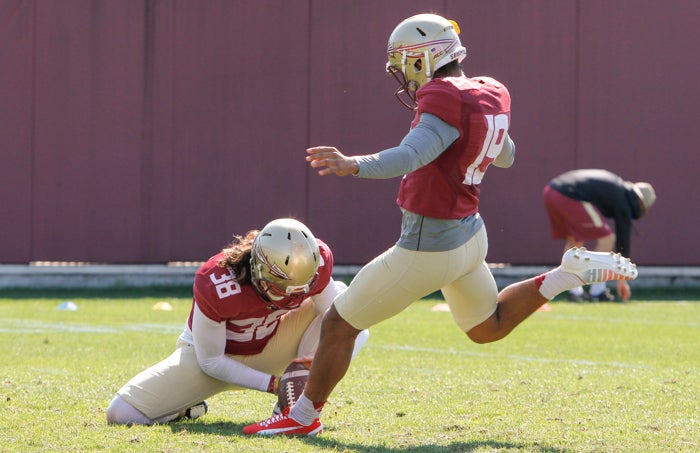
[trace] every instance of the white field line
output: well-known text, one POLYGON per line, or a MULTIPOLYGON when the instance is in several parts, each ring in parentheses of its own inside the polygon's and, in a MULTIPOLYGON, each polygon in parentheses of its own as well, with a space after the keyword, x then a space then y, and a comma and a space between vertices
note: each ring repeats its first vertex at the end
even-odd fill
MULTIPOLYGON (((15 334, 28 333, 42 333, 57 332, 110 334, 126 332, 146 332, 171 335, 180 333, 184 326, 180 324, 158 324, 102 325, 54 322, 50 323, 32 320, 12 319, 0 319, 0 334, 7 333, 15 334)), ((458 356, 467 356, 530 362, 551 363, 564 363, 579 366, 596 366, 635 369, 649 369, 652 367, 634 364, 615 362, 600 362, 588 360, 568 359, 556 359, 516 355, 502 355, 470 351, 460 351, 452 349, 424 348, 402 345, 367 344, 368 347, 396 351, 417 352, 458 356)), ((672 325, 677 326, 696 327, 700 326, 700 322, 666 322, 655 320, 636 320, 548 314, 548 317, 571 320, 635 324, 672 325)))
POLYGON ((648 320, 642 319, 618 318, 597 317, 591 316, 581 316, 557 314, 548 313, 546 316, 557 319, 578 321, 602 323, 606 323, 626 324, 633 325, 637 324, 644 325, 660 325, 675 326, 696 327, 700 327, 700 322, 694 321, 681 322, 673 321, 648 320))
POLYGON ((417 352, 435 354, 443 354, 455 356, 476 357, 505 360, 546 363, 561 363, 578 366, 591 367, 604 367, 634 369, 653 369, 654 367, 643 365, 618 362, 600 362, 588 360, 572 359, 554 359, 548 358, 517 355, 505 355, 485 353, 470 351, 459 351, 451 349, 423 348, 410 346, 396 345, 377 345, 368 343, 367 347, 396 351, 417 352))
POLYGON ((183 330, 185 324, 141 324, 123 325, 117 326, 73 323, 47 322, 17 319, 0 319, 0 333, 42 333, 57 332, 80 333, 109 333, 132 332, 149 332, 157 334, 177 334, 183 330))
MULTIPOLYGON (((52 332, 115 333, 131 331, 161 333, 165 334, 178 333, 184 328, 184 324, 143 324, 121 325, 103 325, 72 323, 50 322, 31 320, 4 318, 0 320, 0 333, 33 333, 52 332)), ((549 313, 545 315, 550 318, 574 321, 604 323, 625 324, 683 326, 688 327, 700 327, 700 322, 696 321, 681 322, 622 318, 583 316, 577 316, 549 313)))
MULTIPOLYGON (((130 332, 147 332, 158 334, 176 335, 183 330, 183 325, 161 324, 139 324, 114 326, 71 323, 50 323, 32 320, 10 319, 0 320, 0 333, 22 334, 47 333, 53 332, 111 334, 130 332)), ((373 344, 369 343, 367 347, 385 350, 423 353, 469 357, 477 357, 506 360, 547 363, 564 363, 579 366, 596 366, 633 369, 648 369, 651 367, 633 364, 614 362, 599 362, 588 360, 564 359, 556 359, 517 355, 505 355, 449 349, 416 347, 403 345, 395 345, 373 344)))

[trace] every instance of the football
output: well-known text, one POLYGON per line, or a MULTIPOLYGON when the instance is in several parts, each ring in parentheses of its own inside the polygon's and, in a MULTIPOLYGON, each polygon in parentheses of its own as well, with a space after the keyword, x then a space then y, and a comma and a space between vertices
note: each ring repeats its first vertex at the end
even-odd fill
POLYGON ((303 391, 309 375, 309 369, 305 363, 297 362, 292 362, 285 370, 280 379, 278 391, 278 401, 279 409, 283 410, 287 407, 293 405, 301 395, 303 391))

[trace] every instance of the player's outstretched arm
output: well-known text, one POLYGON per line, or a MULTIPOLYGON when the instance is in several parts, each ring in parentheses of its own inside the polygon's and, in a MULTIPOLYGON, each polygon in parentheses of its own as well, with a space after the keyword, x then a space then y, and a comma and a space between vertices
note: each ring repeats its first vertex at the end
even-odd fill
POLYGON ((339 176, 356 175, 359 170, 359 165, 355 158, 343 155, 336 147, 320 146, 306 149, 307 154, 306 159, 312 168, 320 168, 317 174, 322 175, 335 174, 339 176))
POLYGON ((617 293, 620 298, 622 301, 626 301, 630 299, 631 295, 631 290, 630 285, 626 282, 628 281, 621 280, 617 281, 617 293))

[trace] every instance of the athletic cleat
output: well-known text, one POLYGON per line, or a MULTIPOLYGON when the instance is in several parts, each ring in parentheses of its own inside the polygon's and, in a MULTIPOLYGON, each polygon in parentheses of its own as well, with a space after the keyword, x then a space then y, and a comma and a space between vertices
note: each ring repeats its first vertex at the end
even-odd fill
POLYGON ((202 416, 208 412, 208 406, 205 400, 191 407, 186 410, 183 417, 185 419, 189 419, 193 420, 198 418, 202 416))
POLYGON ((585 292, 581 294, 574 294, 570 292, 568 292, 567 296, 567 300, 570 302, 578 302, 576 303, 584 302, 588 300, 589 300, 589 295, 585 292))
POLYGON ((616 300, 615 296, 607 287, 603 292, 597 295, 590 295, 590 301, 593 302, 615 302, 616 300))
POLYGON ((243 434, 254 435, 281 435, 294 436, 298 435, 315 436, 323 431, 323 427, 319 419, 315 419, 311 425, 306 426, 299 423, 288 416, 291 407, 287 407, 281 414, 273 416, 267 419, 257 423, 245 426, 243 429, 243 434))
POLYGON ((571 273, 577 276, 581 279, 583 284, 587 284, 615 280, 632 280, 637 278, 638 273, 636 265, 632 263, 629 259, 617 253, 592 252, 582 247, 575 247, 568 250, 563 256, 561 267, 563 271, 571 273))

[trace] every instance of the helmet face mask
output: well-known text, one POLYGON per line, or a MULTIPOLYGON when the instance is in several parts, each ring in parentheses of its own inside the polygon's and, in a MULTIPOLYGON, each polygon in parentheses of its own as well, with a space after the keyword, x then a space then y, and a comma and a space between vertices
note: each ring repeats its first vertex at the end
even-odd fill
MULTIPOLYGON (((388 61, 386 68, 387 73, 391 74, 397 82, 399 86, 394 93, 395 97, 406 107, 412 110, 416 108, 417 105, 416 92, 420 85, 416 80, 407 80, 405 74, 394 65, 390 65, 388 61)), ((419 59, 416 63, 420 63, 419 59)))
POLYGON ((271 222, 260 231, 252 244, 250 261, 251 269, 251 282, 258 292, 269 302, 277 308, 291 309, 299 306, 313 286, 317 277, 317 270, 320 263, 320 254, 317 241, 305 225, 293 219, 278 219, 271 222))
POLYGON ((455 22, 433 14, 420 14, 408 18, 399 24, 392 33, 388 41, 386 71, 395 77, 400 87, 393 93, 401 103, 412 110, 416 108, 416 91, 433 78, 436 71, 452 61, 456 60, 460 62, 466 57, 467 51, 461 44, 459 37, 459 28, 455 22))
POLYGON ((315 283, 317 275, 316 275, 308 285, 288 286, 285 290, 278 286, 272 281, 268 280, 263 277, 252 280, 253 285, 269 304, 279 309, 292 309, 298 307, 304 300, 311 287, 313 287, 315 283))

